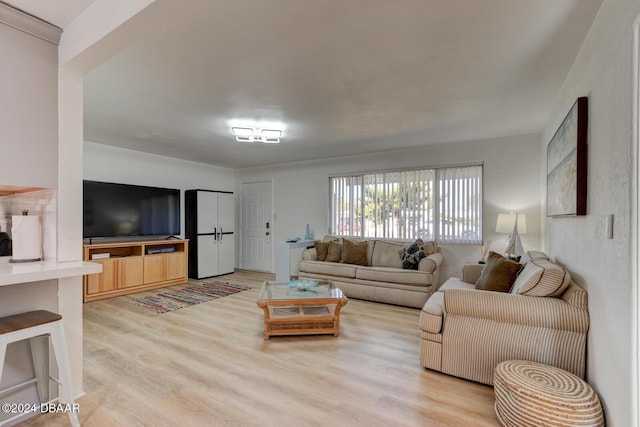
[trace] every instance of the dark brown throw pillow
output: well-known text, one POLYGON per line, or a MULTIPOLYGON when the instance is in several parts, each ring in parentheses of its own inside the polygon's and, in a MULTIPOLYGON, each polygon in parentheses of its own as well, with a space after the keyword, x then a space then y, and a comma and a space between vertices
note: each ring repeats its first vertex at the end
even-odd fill
POLYGON ((317 255, 316 256, 316 260, 321 261, 325 261, 327 257, 328 254, 329 242, 324 242, 317 240, 314 243, 317 255))
POLYGON ((490 252, 485 266, 480 276, 475 284, 475 289, 502 292, 509 292, 522 266, 517 262, 506 259, 501 255, 492 251, 490 252))
POLYGON ((342 244, 338 241, 330 241, 329 243, 327 256, 325 260, 327 262, 339 262, 341 261, 342 249, 342 244))
POLYGON ((347 239, 343 239, 343 245, 342 249, 341 262, 350 264, 367 266, 368 264, 367 255, 368 243, 365 241, 358 242, 347 239))

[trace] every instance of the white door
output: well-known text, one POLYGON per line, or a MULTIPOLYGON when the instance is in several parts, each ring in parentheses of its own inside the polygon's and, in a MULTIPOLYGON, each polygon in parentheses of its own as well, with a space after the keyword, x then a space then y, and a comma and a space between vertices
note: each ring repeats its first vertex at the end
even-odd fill
POLYGON ((208 277, 212 276, 219 275, 219 250, 220 246, 214 235, 205 235, 201 236, 197 236, 198 264, 198 278, 208 277))
POLYGON ((199 191, 197 194, 197 234, 214 233, 214 228, 218 226, 218 193, 203 191, 199 191))
POLYGON ((241 254, 240 265, 243 269, 268 272, 272 271, 272 233, 273 229, 272 216, 272 184, 270 181, 242 184, 241 223, 241 254))

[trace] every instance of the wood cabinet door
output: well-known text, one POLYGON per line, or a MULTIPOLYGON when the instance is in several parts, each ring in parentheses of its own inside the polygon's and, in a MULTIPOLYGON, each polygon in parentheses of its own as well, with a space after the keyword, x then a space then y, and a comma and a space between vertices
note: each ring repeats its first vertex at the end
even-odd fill
POLYGON ((187 266, 186 257, 184 252, 175 252, 177 253, 167 254, 166 257, 166 280, 171 280, 183 278, 187 276, 187 266))
POLYGON ((118 260, 114 259, 107 259, 103 260, 93 260, 92 262, 100 263, 102 266, 102 273, 96 274, 87 275, 87 294, 90 295, 110 291, 117 289, 117 272, 118 260))
POLYGON ((144 283, 143 276, 144 272, 143 257, 139 256, 132 256, 119 259, 120 265, 120 288, 124 288, 142 285, 144 283))
POLYGON ((144 257, 144 283, 146 284, 159 282, 165 280, 166 275, 165 270, 166 256, 161 254, 156 255, 148 255, 144 257))

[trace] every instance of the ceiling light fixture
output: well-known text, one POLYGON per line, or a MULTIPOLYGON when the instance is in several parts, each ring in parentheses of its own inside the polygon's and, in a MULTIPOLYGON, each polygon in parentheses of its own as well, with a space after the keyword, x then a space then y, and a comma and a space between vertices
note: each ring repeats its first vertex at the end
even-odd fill
POLYGON ((264 129, 256 127, 249 127, 233 126, 231 129, 233 134, 238 142, 259 142, 263 143, 276 144, 280 142, 280 138, 283 134, 283 130, 273 129, 264 129))
POLYGON ((252 136, 236 136, 236 140, 240 142, 254 142, 254 137, 252 136))
POLYGON ((280 130, 266 129, 262 129, 261 132, 262 135, 268 138, 280 138, 282 135, 282 131, 280 130))
POLYGON ((232 131, 235 136, 245 136, 252 135, 254 134, 254 130, 253 128, 243 127, 232 127, 232 131))

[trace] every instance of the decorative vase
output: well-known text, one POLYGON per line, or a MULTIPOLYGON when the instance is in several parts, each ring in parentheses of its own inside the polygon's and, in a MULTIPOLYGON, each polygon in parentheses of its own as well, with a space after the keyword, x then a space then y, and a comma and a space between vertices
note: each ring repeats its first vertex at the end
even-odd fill
POLYGON ((306 231, 304 240, 311 240, 311 235, 310 228, 309 224, 306 224, 306 231))

